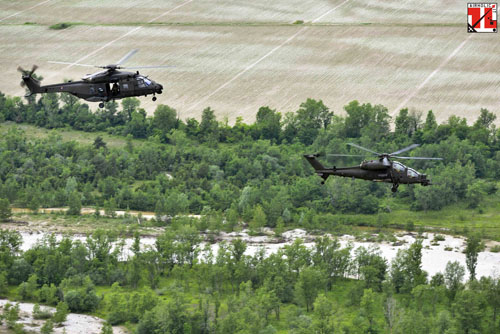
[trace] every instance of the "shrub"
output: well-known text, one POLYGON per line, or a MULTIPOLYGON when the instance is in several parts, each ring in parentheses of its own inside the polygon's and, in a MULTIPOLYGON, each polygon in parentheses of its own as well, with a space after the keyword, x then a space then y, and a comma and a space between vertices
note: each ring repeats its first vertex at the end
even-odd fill
POLYGON ((56 30, 60 30, 68 28, 72 26, 72 25, 73 24, 64 22, 62 23, 58 23, 50 26, 49 29, 56 30))
POLYGON ((41 309, 40 305, 39 304, 35 304, 33 308, 33 318, 38 320, 43 319, 49 319, 52 317, 52 313, 47 309, 41 309))

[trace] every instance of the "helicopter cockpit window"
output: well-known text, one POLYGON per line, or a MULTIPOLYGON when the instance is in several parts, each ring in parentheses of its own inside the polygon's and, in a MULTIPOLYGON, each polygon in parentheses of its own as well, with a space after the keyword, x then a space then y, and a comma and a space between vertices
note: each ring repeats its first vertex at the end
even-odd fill
POLYGON ((410 168, 408 168, 408 176, 412 178, 416 178, 418 177, 418 173, 414 170, 410 168))
POLYGON ((146 86, 150 86, 151 85, 151 81, 149 79, 145 78, 143 78, 144 82, 146 86))
POLYGON ((401 164, 397 162, 393 162, 393 167, 396 171, 400 172, 404 172, 405 171, 405 167, 401 164))
POLYGON ((137 83, 139 88, 143 88, 145 87, 144 80, 142 78, 138 78, 137 81, 137 83))

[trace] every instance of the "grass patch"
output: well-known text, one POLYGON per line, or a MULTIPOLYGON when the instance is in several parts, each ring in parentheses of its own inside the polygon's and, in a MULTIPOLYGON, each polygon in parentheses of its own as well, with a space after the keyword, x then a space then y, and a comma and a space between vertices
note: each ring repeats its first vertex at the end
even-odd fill
MULTIPOLYGON (((122 148, 126 146, 126 136, 111 135, 104 131, 96 132, 86 132, 63 128, 59 129, 53 129, 51 130, 34 126, 35 125, 23 124, 19 124, 12 122, 0 123, 0 135, 4 136, 8 131, 11 128, 15 127, 22 130, 29 141, 42 140, 47 138, 54 133, 61 136, 63 141, 71 141, 73 140, 81 144, 88 145, 93 143, 96 137, 101 136, 109 149, 110 148, 122 148)), ((133 146, 140 146, 146 140, 132 139, 133 146)))
POLYGON ((73 23, 63 22, 61 23, 54 24, 50 26, 49 25, 49 29, 56 30, 61 30, 66 29, 74 25, 73 23))
POLYGON ((500 251, 500 245, 496 245, 492 247, 491 246, 490 252, 497 253, 499 253, 500 251))

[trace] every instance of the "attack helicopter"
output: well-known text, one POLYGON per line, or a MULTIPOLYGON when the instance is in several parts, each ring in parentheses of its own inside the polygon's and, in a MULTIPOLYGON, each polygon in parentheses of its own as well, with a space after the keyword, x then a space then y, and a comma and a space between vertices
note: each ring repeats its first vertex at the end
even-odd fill
POLYGON ((162 85, 153 81, 146 76, 139 74, 139 70, 135 72, 119 71, 124 69, 168 68, 172 66, 144 66, 124 67, 123 64, 139 50, 136 49, 129 52, 116 63, 103 66, 54 61, 49 61, 49 63, 61 64, 101 68, 105 70, 90 74, 85 75, 81 81, 68 82, 41 86, 39 81, 32 76, 38 66, 34 65, 30 72, 18 66, 18 71, 22 72, 22 78, 21 87, 28 86, 29 92, 25 97, 39 93, 68 93, 90 102, 100 102, 98 107, 103 108, 105 102, 120 99, 127 97, 153 95, 152 101, 156 101, 156 94, 161 94, 163 89, 162 85))
MULTIPOLYGON (((304 156, 315 170, 316 174, 323 178, 322 185, 330 175, 355 178, 380 182, 392 183, 392 192, 396 192, 398 188, 399 184, 415 184, 419 183, 423 186, 427 186, 432 184, 425 174, 420 173, 413 169, 406 166, 399 162, 390 160, 391 158, 421 160, 442 160, 442 158, 418 157, 399 156, 399 154, 410 150, 419 146, 419 144, 413 144, 407 147, 391 153, 379 153, 353 143, 347 143, 349 145, 368 152, 378 157, 378 159, 370 160, 364 160, 359 166, 347 167, 338 167, 334 166, 330 168, 324 167, 318 160, 319 154, 309 154, 304 156)), ((330 156, 345 157, 364 157, 364 155, 338 154, 329 154, 330 156)))

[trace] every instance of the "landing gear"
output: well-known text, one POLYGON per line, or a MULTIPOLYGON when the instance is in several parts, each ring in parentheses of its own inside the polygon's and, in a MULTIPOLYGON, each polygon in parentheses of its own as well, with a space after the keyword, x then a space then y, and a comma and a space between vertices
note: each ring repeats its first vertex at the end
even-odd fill
POLYGON ((153 96, 152 101, 156 101, 157 100, 156 96, 153 96))
POLYGON ((104 108, 104 103, 102 102, 100 103, 99 104, 99 108, 104 108))
POLYGON ((395 185, 394 183, 391 189, 392 192, 395 193, 397 191, 399 184, 396 183, 395 185))

